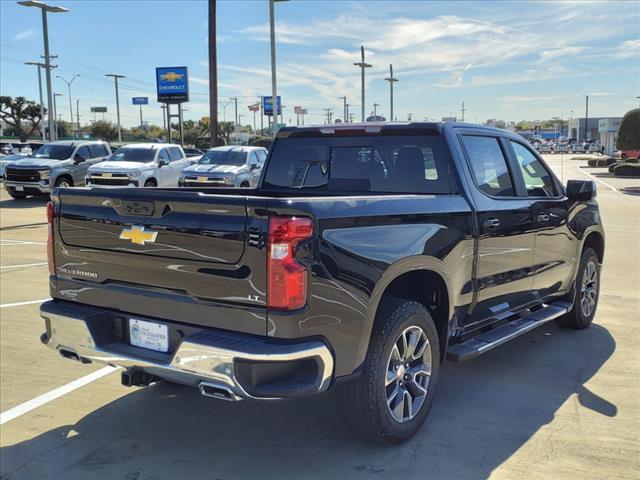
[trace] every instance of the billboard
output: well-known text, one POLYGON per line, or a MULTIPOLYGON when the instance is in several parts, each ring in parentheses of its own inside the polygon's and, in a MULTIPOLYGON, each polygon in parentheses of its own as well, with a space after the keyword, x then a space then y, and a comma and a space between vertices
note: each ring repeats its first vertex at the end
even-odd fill
MULTIPOLYGON (((272 96, 263 96, 263 111, 265 115, 272 116, 273 114, 272 96)), ((275 114, 280 115, 281 113, 281 96, 276 96, 277 113, 275 114)))
POLYGON ((188 76, 188 70, 186 66, 181 67, 156 67, 157 97, 158 102, 165 103, 179 103, 189 101, 188 76))
POLYGON ((92 113, 106 113, 107 111, 107 107, 90 107, 91 114, 92 113))
POLYGON ((135 105, 146 105, 149 103, 148 98, 149 97, 132 97, 132 104, 135 105))

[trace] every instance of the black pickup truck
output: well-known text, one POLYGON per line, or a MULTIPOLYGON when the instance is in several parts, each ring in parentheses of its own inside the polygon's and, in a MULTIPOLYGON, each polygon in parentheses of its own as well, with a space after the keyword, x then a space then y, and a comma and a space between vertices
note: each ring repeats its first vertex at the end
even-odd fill
POLYGON ((123 367, 122 384, 143 386, 160 379, 196 387, 206 396, 227 400, 296 398, 333 390, 345 418, 370 436, 390 444, 408 439, 420 428, 433 401, 441 362, 468 360, 551 320, 570 328, 587 328, 595 315, 605 240, 593 181, 570 181, 564 188, 538 154, 521 137, 502 130, 462 124, 409 123, 399 124, 371 123, 281 129, 273 143, 257 189, 209 188, 88 189, 70 188, 54 190, 48 209, 51 300, 40 307, 47 328, 41 341, 66 358, 82 362, 100 362, 123 367))

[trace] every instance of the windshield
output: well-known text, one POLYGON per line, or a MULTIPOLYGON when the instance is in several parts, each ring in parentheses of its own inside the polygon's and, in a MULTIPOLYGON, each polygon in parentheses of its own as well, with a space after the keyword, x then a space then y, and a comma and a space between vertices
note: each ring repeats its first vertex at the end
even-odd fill
POLYGON ((237 166, 244 165, 245 163, 247 153, 240 150, 211 150, 206 152, 198 163, 199 164, 211 165, 215 164, 224 165, 233 165, 237 166))
POLYGON ((44 145, 36 151, 33 157, 38 158, 58 160, 64 160, 70 158, 73 152, 75 147, 66 145, 44 145))
POLYGON ((119 161, 142 162, 150 162, 154 160, 156 149, 138 148, 130 148, 124 147, 118 149, 107 161, 119 161))

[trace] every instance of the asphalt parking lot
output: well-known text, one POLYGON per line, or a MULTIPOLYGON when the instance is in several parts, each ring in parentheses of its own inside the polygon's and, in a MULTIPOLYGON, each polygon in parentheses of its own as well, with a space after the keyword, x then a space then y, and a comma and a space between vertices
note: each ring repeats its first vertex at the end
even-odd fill
POLYGON ((364 443, 345 428, 337 415, 332 393, 295 402, 266 403, 242 402, 233 404, 202 397, 194 390, 162 383, 143 389, 121 387, 119 372, 64 360, 39 344, 43 325, 38 313, 39 303, 48 297, 46 250, 45 198, 14 202, 3 190, 0 196, 0 408, 0 478, 4 479, 143 479, 400 478, 467 479, 485 478, 640 479, 640 231, 640 179, 613 179, 604 168, 588 168, 585 161, 562 161, 560 155, 546 157, 554 170, 566 180, 589 177, 598 181, 598 196, 607 236, 600 305, 593 327, 583 331, 565 331, 551 323, 468 363, 444 365, 435 402, 426 424, 413 440, 399 447, 385 448, 364 443), (33 409, 33 399, 43 400, 33 409))

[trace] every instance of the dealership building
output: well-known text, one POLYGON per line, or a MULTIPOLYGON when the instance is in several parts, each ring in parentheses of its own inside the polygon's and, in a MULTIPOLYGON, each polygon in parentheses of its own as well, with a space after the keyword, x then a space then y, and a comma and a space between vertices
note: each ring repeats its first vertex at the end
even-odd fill
POLYGON ((617 135, 622 119, 621 117, 596 117, 592 118, 578 118, 572 119, 569 123, 569 138, 579 141, 591 140, 592 141, 600 141, 605 148, 605 153, 610 155, 614 154, 617 135))
POLYGON ((598 130, 601 144, 604 148, 604 153, 612 156, 616 149, 616 141, 622 118, 618 117, 619 118, 603 118, 599 120, 599 125, 598 130))

